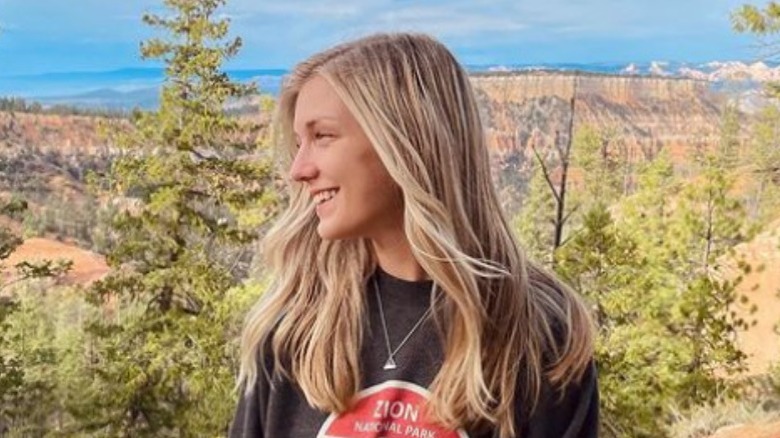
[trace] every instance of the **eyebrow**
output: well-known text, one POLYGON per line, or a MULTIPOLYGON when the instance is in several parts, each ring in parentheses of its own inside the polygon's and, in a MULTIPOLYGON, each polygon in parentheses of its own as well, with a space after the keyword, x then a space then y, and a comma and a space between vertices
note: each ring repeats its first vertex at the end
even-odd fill
POLYGON ((305 127, 309 128, 319 122, 324 121, 337 121, 337 119, 333 117, 327 116, 323 116, 321 117, 317 117, 306 122, 305 127))
MULTIPOLYGON (((325 121, 330 121, 334 122, 338 121, 338 119, 333 117, 327 116, 323 116, 321 117, 317 117, 306 122, 304 126, 306 130, 311 129, 311 127, 320 122, 325 121)), ((296 138, 300 135, 293 129, 293 132, 296 138)))

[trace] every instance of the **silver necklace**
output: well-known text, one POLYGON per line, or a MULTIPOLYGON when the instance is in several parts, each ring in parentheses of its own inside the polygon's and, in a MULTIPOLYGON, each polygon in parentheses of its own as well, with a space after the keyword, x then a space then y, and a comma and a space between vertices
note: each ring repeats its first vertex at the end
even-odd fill
MULTIPOLYGON (((433 307, 429 307, 423 315, 418 320, 407 334, 394 350, 391 348, 389 335, 378 285, 375 276, 373 282, 374 289, 378 304, 381 322, 384 334, 385 342, 388 354, 388 358, 383 367, 384 370, 392 370, 397 368, 397 364, 395 360, 395 356, 416 331, 422 323, 430 314, 433 307)), ((435 291, 436 286, 434 282, 431 289, 431 296, 435 291)))

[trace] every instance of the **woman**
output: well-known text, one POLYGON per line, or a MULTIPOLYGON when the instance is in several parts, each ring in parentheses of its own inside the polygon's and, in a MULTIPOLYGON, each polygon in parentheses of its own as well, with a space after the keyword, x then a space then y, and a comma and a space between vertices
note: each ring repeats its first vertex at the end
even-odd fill
POLYGON ((415 34, 378 34, 333 47, 299 64, 287 79, 280 96, 276 132, 290 180, 290 205, 267 235, 263 247, 275 282, 248 317, 242 340, 240 384, 244 389, 231 430, 231 437, 588 437, 597 435, 598 399, 592 356, 591 322, 583 302, 553 276, 530 263, 522 254, 501 211, 490 173, 489 159, 475 98, 465 71, 443 45, 429 37, 415 34))

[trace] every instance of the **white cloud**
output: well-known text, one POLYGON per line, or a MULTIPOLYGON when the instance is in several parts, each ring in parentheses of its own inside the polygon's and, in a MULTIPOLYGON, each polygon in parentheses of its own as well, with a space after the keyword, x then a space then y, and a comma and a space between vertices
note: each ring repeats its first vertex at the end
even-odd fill
POLYGON ((503 15, 487 13, 474 8, 449 5, 423 7, 417 6, 388 10, 378 15, 374 20, 375 26, 385 28, 415 30, 433 33, 441 37, 460 37, 483 33, 495 32, 499 33, 520 31, 526 28, 526 24, 515 18, 503 15))
POLYGON ((240 14, 284 16, 293 18, 297 17, 309 19, 341 19, 355 17, 366 11, 371 2, 367 1, 346 0, 331 4, 310 0, 291 0, 284 2, 278 2, 247 0, 236 0, 228 5, 229 9, 240 14))

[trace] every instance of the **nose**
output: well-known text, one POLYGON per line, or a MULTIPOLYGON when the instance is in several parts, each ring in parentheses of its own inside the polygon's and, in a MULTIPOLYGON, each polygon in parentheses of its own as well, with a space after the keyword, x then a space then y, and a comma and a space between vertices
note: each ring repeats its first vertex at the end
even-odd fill
POLYGON ((297 182, 303 182, 308 181, 316 177, 318 173, 318 170, 316 166, 309 156, 307 145, 301 145, 296 154, 289 171, 290 177, 293 180, 297 182))

